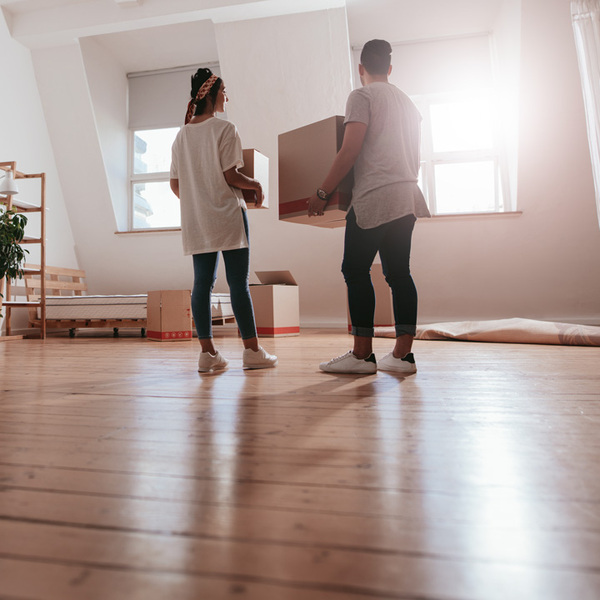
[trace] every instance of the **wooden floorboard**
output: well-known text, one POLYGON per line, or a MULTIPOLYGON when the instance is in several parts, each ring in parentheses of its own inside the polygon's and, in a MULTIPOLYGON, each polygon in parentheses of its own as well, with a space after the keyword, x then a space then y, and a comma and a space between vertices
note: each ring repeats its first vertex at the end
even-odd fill
MULTIPOLYGON (((277 370, 242 371, 241 345, 233 329, 220 329, 216 341, 231 364, 225 372, 199 375, 196 370, 198 347, 195 341, 159 343, 127 335, 117 339, 104 334, 74 338, 53 335, 46 340, 16 340, 0 345, 0 594, 2 600, 144 599, 359 600, 370 598, 446 600, 599 600, 600 588, 600 348, 423 341, 414 344, 419 373, 405 378, 381 372, 372 376, 329 375, 318 371, 318 363, 348 350, 350 336, 334 330, 303 330, 301 336, 262 341, 281 358, 277 370)), ((390 340, 375 339, 376 355, 389 351, 390 340)))

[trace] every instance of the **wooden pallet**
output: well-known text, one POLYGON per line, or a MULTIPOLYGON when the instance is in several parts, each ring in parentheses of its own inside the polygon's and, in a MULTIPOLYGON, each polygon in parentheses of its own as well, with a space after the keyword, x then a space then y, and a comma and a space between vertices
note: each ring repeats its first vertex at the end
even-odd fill
MULTIPOLYGON (((45 271, 45 284, 46 296, 82 296, 87 290, 85 270, 46 266, 45 271)), ((108 318, 80 319, 50 319, 46 317, 45 321, 46 329, 68 329, 72 338, 78 329, 107 328, 112 328, 116 337, 120 328, 139 328, 144 337, 147 325, 147 319, 112 319, 108 318)), ((41 279, 38 265, 26 265, 26 272, 23 279, 24 285, 24 294, 28 300, 18 305, 25 307, 30 303, 37 303, 40 297, 41 279)), ((36 308, 29 308, 29 328, 40 328, 42 323, 36 308)))

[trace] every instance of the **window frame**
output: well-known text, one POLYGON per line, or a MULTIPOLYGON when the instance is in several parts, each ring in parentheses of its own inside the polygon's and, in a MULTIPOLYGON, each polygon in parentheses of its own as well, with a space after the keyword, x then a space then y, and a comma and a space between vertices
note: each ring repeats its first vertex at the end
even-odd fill
POLYGON ((508 167, 502 148, 500 133, 494 125, 500 119, 492 121, 492 147, 476 150, 434 151, 431 112, 431 105, 447 102, 453 102, 483 93, 486 90, 475 90, 471 92, 450 92, 413 95, 412 99, 422 116, 420 169, 419 180, 431 215, 440 217, 456 215, 489 214, 501 214, 513 211, 508 190, 508 167), (463 164, 492 161, 494 165, 494 209, 486 211, 474 211, 438 212, 435 176, 435 166, 440 165, 463 164))
POLYGON ((129 129, 128 144, 128 212, 127 216, 128 222, 128 231, 133 232, 174 231, 181 231, 181 226, 173 226, 149 227, 143 228, 135 226, 134 215, 134 209, 135 195, 134 190, 136 184, 155 183, 170 183, 170 171, 165 171, 146 173, 135 173, 135 137, 137 132, 144 131, 153 131, 167 129, 173 129, 180 126, 167 125, 165 126, 141 127, 133 129, 129 129))
POLYGON ((180 128, 186 105, 184 96, 180 98, 164 91, 176 89, 189 90, 189 81, 198 68, 205 67, 211 69, 214 74, 221 77, 221 72, 218 60, 203 63, 177 66, 177 67, 127 73, 128 83, 128 119, 126 192, 125 196, 126 206, 127 232, 131 233, 165 231, 180 231, 182 227, 154 227, 144 228, 134 227, 134 185, 141 183, 164 183, 169 181, 170 173, 165 171, 149 174, 135 174, 135 133, 143 131, 180 128))

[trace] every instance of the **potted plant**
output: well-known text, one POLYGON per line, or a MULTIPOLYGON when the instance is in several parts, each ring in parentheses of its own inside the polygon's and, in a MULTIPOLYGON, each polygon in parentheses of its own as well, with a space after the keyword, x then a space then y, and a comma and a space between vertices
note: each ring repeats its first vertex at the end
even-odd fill
MULTIPOLYGON (((24 237, 27 220, 27 216, 5 208, 0 205, 0 284, 4 278, 19 279, 23 278, 23 263, 28 250, 23 248, 20 244, 24 237)), ((2 317, 0 299, 0 318, 2 317)), ((4 289, 2 285, 0 292, 4 289)), ((2 292, 0 298, 3 298, 2 292)))

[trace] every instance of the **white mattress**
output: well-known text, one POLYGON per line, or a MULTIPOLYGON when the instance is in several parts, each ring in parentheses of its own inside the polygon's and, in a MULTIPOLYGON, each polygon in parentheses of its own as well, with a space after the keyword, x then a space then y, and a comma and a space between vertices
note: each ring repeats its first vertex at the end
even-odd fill
POLYGON ((217 318, 219 319, 233 317, 233 311, 231 305, 230 295, 226 293, 212 293, 211 298, 211 314, 213 319, 217 318))
MULTIPOLYGON (((56 320, 82 320, 105 319, 147 319, 147 294, 138 295, 98 295, 76 296, 46 296, 46 318, 56 320)), ((220 319, 234 316, 231 306, 230 294, 225 293, 213 293, 211 297, 211 310, 212 318, 220 319)))
POLYGON ((80 296, 46 296, 46 319, 69 320, 82 319, 86 320, 99 319, 147 319, 147 294, 140 295, 80 296))

